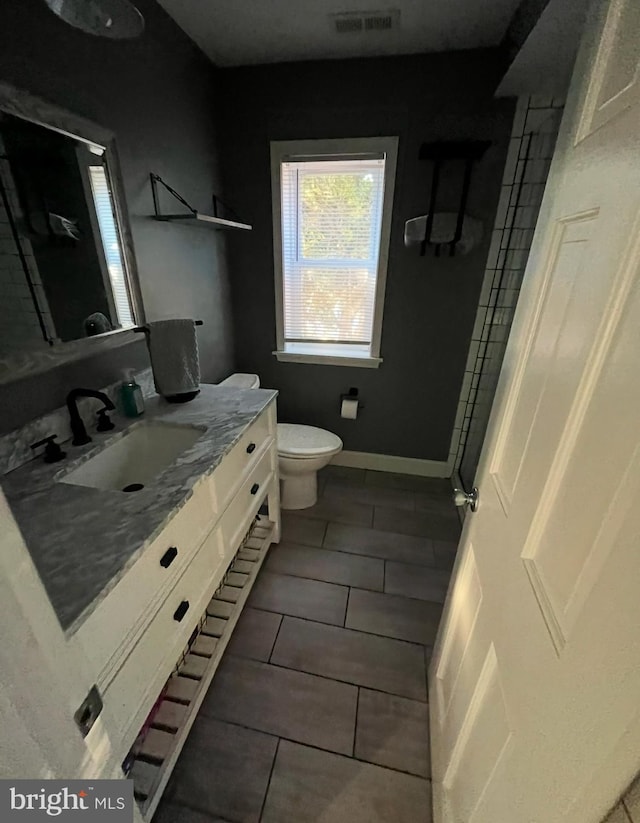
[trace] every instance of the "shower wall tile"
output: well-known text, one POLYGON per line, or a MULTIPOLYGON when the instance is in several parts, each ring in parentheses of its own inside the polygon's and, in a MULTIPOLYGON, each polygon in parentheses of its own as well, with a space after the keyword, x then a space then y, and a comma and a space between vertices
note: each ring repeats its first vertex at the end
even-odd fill
MULTIPOLYGON (((20 249, 2 197, 0 197, 0 357, 4 357, 19 354, 26 349, 47 348, 32 294, 28 284, 27 273, 34 288, 35 295, 46 330, 52 329, 51 316, 44 292, 30 241, 22 231, 19 235, 20 249)), ((0 162, 0 181, 13 215, 20 218, 21 213, 14 180, 7 160, 3 158, 0 162)), ((0 155, 4 148, 0 136, 0 155)))
POLYGON ((463 379, 449 451, 449 465, 454 473, 459 473, 464 484, 470 486, 476 467, 520 290, 553 152, 564 101, 542 96, 520 97, 516 109, 493 232, 463 379))

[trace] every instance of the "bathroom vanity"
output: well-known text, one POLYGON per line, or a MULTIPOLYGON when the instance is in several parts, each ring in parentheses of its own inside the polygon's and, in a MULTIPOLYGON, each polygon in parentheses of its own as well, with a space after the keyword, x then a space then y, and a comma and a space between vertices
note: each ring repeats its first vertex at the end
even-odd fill
POLYGON ((70 657, 80 659, 94 687, 75 711, 75 722, 89 747, 92 735, 100 735, 105 752, 103 772, 93 777, 113 777, 122 763, 129 767, 141 813, 146 820, 152 815, 271 542, 279 540, 279 495, 275 392, 261 389, 245 390, 203 385, 200 395, 189 404, 171 406, 157 397, 148 401, 144 417, 134 421, 118 418, 118 431, 94 434, 92 443, 75 448, 65 444, 67 459, 54 465, 35 460, 3 477, 3 489, 64 634, 70 657))

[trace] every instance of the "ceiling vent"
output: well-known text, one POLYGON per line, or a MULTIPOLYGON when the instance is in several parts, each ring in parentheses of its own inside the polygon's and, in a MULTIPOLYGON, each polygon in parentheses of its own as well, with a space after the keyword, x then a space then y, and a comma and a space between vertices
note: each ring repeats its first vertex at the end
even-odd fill
POLYGON ((334 13, 330 17, 334 31, 338 34, 383 32, 398 28, 400 17, 400 11, 396 9, 390 10, 334 13))

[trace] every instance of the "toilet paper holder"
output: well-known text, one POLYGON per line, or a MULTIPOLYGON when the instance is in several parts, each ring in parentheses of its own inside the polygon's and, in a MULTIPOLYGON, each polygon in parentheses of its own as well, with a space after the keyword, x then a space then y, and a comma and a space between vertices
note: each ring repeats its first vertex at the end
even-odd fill
POLYGON ((345 400, 358 400, 358 410, 365 409, 364 403, 360 402, 358 389, 355 387, 351 387, 348 392, 340 395, 340 410, 342 407, 342 402, 345 400))

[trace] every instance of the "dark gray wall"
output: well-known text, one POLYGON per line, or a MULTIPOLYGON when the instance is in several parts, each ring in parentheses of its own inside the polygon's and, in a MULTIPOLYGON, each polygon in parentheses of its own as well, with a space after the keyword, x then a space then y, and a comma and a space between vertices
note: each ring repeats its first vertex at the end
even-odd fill
POLYGON ((252 234, 229 237, 238 369, 260 373, 263 385, 279 389, 279 419, 317 425, 339 433, 347 449, 437 460, 446 459, 487 254, 513 114, 513 101, 492 99, 500 74, 501 59, 497 49, 444 54, 361 60, 289 64, 222 70, 219 79, 224 93, 220 118, 226 195, 242 218, 255 225, 252 234), (275 347, 274 285, 269 152, 269 140, 366 136, 399 134, 400 142, 381 354, 385 361, 378 370, 277 362, 272 353, 275 347), (404 220, 427 212, 431 165, 418 159, 419 147, 426 140, 490 139, 493 144, 474 173, 468 211, 485 222, 485 243, 466 257, 420 258, 416 250, 403 248, 404 220), (340 394, 357 385, 366 406, 355 423, 339 417, 340 394))
MULTIPOLYGON (((213 382, 223 377, 233 369, 233 345, 224 235, 209 228, 157 223, 148 219, 152 206, 148 175, 155 170, 202 211, 209 209, 212 190, 219 190, 216 148, 217 138, 213 111, 219 85, 216 70, 154 0, 135 0, 147 23, 143 37, 129 41, 113 41, 84 34, 57 19, 41 0, 0 2, 0 79, 91 119, 116 133, 147 319, 182 316, 203 319, 199 334, 203 380, 213 382)), ((44 381, 27 380, 14 387, 0 387, 0 430, 6 430, 2 412, 9 400, 14 406, 17 391, 37 392, 37 401, 26 395, 24 405, 32 415, 53 407, 52 386, 66 379, 63 372, 44 381)), ((95 358, 73 369, 75 383, 94 384, 95 358)), ((122 362, 122 352, 117 357, 108 353, 99 358, 102 382, 122 362)), ((137 350, 132 359, 141 360, 137 350)))

